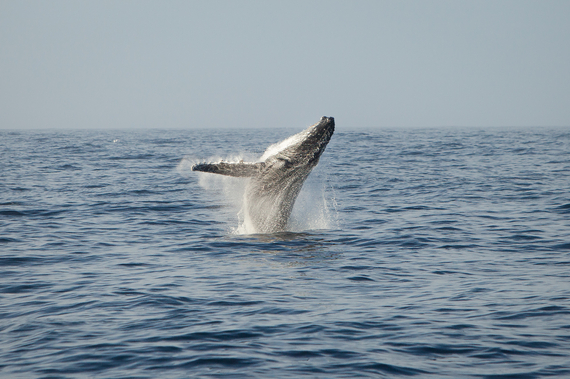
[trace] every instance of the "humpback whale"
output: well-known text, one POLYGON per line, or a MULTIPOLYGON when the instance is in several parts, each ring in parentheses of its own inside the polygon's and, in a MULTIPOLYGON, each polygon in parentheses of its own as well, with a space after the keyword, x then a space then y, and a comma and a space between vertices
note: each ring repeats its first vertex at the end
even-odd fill
POLYGON ((305 180, 316 165, 330 140, 335 128, 334 118, 323 116, 320 121, 307 129, 280 142, 269 146, 258 162, 239 162, 233 163, 221 161, 216 163, 200 163, 192 166, 192 170, 236 177, 249 177, 244 196, 244 215, 246 230, 257 233, 272 233, 286 230, 293 206, 305 180))

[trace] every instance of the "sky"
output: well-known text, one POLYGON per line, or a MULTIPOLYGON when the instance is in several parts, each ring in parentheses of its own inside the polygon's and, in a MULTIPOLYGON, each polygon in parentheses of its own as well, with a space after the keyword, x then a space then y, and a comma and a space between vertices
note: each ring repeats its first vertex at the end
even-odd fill
POLYGON ((418 127, 570 126, 570 1, 483 0, 471 1, 292 0, 226 1, 58 1, 0 0, 0 129, 108 129, 155 128, 171 129, 246 128, 303 128, 318 121, 322 115, 335 117, 337 128, 418 127))

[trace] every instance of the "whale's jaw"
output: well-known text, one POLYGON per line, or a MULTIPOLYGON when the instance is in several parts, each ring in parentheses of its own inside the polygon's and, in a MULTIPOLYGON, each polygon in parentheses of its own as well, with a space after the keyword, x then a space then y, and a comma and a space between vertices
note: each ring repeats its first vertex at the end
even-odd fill
POLYGON ((278 144, 269 147, 263 157, 265 161, 254 163, 229 163, 225 162, 196 164, 192 167, 192 171, 198 171, 214 173, 231 176, 250 177, 246 190, 244 202, 245 226, 248 233, 272 233, 286 230, 293 206, 305 180, 316 165, 329 142, 335 129, 334 117, 322 117, 318 123, 278 144))

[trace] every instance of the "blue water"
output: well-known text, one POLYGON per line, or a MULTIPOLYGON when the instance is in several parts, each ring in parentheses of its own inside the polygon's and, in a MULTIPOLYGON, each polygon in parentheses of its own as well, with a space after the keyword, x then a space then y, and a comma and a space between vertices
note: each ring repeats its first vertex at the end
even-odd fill
POLYGON ((570 129, 439 129, 343 131, 341 124, 307 183, 295 209, 291 232, 271 235, 238 234, 241 179, 217 179, 189 171, 190 163, 208 158, 259 157, 268 145, 301 130, 175 131, 0 131, 0 377, 5 378, 362 378, 517 378, 570 377, 570 129))

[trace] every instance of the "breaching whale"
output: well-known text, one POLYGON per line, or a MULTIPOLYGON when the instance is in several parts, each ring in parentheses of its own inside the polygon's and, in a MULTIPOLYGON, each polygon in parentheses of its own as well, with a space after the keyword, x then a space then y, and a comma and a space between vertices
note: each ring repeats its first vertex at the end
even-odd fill
POLYGON ((294 135, 279 143, 269 146, 258 162, 236 162, 200 163, 192 166, 192 170, 236 177, 249 177, 244 196, 244 216, 246 230, 253 233, 272 233, 286 230, 287 224, 297 197, 305 180, 316 165, 330 140, 335 128, 334 118, 323 116, 318 123, 299 133, 294 135))

